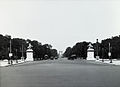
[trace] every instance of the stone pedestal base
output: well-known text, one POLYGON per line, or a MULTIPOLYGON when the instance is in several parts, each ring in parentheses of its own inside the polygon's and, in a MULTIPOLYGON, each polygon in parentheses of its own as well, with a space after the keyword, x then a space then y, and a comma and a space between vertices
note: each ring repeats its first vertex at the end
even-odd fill
POLYGON ((87 60, 95 60, 94 56, 94 52, 88 52, 87 55, 87 60))
POLYGON ((30 49, 28 50, 27 51, 27 56, 26 61, 33 61, 33 51, 34 50, 30 49))
POLYGON ((87 51, 87 60, 95 60, 94 55, 94 50, 92 45, 91 44, 90 42, 89 47, 87 51))

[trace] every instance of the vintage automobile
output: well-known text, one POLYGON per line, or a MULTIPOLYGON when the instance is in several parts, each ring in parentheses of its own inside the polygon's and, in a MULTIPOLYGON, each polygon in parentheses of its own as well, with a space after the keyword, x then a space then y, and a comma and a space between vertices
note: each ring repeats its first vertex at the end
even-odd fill
POLYGON ((58 59, 58 57, 55 57, 55 59, 58 59))
POLYGON ((50 57, 51 60, 55 60, 54 59, 53 55, 52 57, 50 57))
POLYGON ((72 54, 69 58, 68 56, 68 60, 73 60, 77 58, 78 57, 74 54, 72 54))

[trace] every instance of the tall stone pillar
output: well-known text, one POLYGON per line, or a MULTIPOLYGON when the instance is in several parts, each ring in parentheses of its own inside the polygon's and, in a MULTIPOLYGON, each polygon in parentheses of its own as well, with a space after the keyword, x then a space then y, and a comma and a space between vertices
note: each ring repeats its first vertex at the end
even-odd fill
POLYGON ((87 60, 95 60, 94 55, 94 50, 92 44, 91 46, 91 42, 88 46, 87 55, 87 60))
POLYGON ((27 51, 27 56, 26 61, 33 61, 34 60, 33 57, 33 51, 31 47, 32 47, 30 43, 27 51))

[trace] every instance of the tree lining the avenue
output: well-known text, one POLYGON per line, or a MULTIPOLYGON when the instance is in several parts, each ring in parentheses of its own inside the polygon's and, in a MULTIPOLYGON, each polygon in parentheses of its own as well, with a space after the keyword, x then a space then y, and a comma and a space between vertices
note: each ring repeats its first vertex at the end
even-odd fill
POLYGON ((73 55, 75 55, 80 58, 86 59, 87 57, 87 51, 89 43, 90 42, 84 42, 86 41, 83 42, 79 42, 75 44, 72 48, 70 47, 67 48, 63 55, 65 57, 69 57, 73 55))
MULTIPOLYGON (((102 43, 96 42, 97 43, 92 43, 94 51, 94 57, 98 56, 102 59, 111 59, 109 58, 116 59, 120 59, 120 35, 118 36, 113 36, 115 37, 105 39, 100 42, 102 43), (109 51, 109 49, 111 53, 111 57, 108 56, 109 51), (110 48, 109 46, 110 43, 110 48)), ((71 57, 72 55, 76 55, 76 57, 86 59, 87 57, 87 51, 89 43, 90 42, 80 42, 76 43, 73 47, 67 47, 63 55, 65 57, 71 57)))
MULTIPOLYGON (((111 54, 111 58, 114 59, 120 59, 120 35, 118 36, 113 36, 115 37, 105 39, 100 42, 102 43, 99 43, 98 48, 98 54, 100 57, 101 58, 105 59, 109 59, 108 53, 110 49, 111 54), (109 45, 110 43, 110 47, 109 45)), ((96 48, 94 45, 94 47, 96 51, 96 48)), ((96 43, 93 44, 96 45, 96 43)), ((96 55, 96 53, 95 51, 95 55, 96 55)))
MULTIPOLYGON (((33 40, 27 39, 27 40, 20 38, 12 38, 11 40, 11 36, 7 35, 3 36, 4 35, 0 34, 0 59, 9 59, 10 47, 10 39, 11 41, 11 50, 13 54, 12 59, 21 59, 21 58, 23 55, 26 59, 26 52, 27 48, 29 45, 29 43, 31 43, 33 51, 33 54, 34 60, 41 60, 53 57, 58 57, 58 53, 56 49, 52 49, 52 45, 48 44, 41 44, 43 43, 36 41, 38 40, 33 40)), ((105 39, 100 42, 92 43, 94 50, 94 57, 98 56, 103 59, 109 59, 110 57, 108 56, 109 50, 111 53, 111 58, 114 59, 120 59, 120 35, 118 36, 113 36, 115 37, 105 39), (110 43, 110 47, 109 45, 110 43)), ((90 42, 83 41, 85 42, 80 42, 76 43, 73 47, 67 47, 63 55, 65 57, 72 57, 70 56, 74 55, 79 58, 86 59, 87 57, 87 52, 88 46, 90 42)))
POLYGON ((58 53, 56 49, 52 49, 52 45, 48 44, 43 44, 35 40, 32 41, 29 39, 26 40, 21 38, 12 38, 12 40, 10 35, 5 35, 4 37, 1 33, 0 35, 0 59, 9 59, 10 45, 10 39, 11 41, 11 51, 13 54, 12 59, 21 59, 21 58, 23 55, 26 59, 26 52, 27 48, 29 45, 29 43, 31 43, 33 51, 33 56, 35 61, 36 60, 45 59, 45 55, 47 55, 47 58, 56 57, 58 57, 58 53))

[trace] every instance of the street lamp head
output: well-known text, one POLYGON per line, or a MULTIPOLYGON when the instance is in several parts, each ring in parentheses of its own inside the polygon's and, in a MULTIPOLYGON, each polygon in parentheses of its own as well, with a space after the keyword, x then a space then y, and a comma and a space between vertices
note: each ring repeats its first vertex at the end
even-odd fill
POLYGON ((98 39, 96 39, 97 44, 98 43, 98 39))

